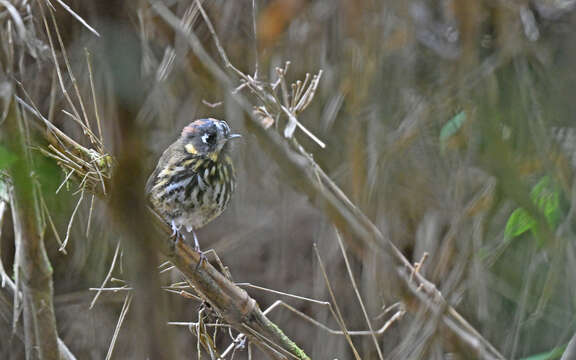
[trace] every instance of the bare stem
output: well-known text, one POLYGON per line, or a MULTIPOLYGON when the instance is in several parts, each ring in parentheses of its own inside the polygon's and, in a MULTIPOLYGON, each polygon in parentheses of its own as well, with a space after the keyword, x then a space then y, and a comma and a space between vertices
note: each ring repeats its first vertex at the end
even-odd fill
MULTIPOLYGON (((4 278, 3 286, 0 287, 0 323, 3 322, 5 327, 11 326, 12 322, 13 306, 13 301, 16 291, 15 285, 10 278, 4 278)), ((58 337, 58 347, 60 354, 60 360, 76 360, 76 358, 63 341, 58 337)), ((17 338, 24 342, 24 335, 23 328, 20 324, 15 327, 14 332, 17 338)), ((20 297, 21 293, 17 296, 20 297)))
POLYGON ((36 192, 37 190, 31 177, 32 169, 23 123, 13 97, 9 99, 9 110, 1 132, 3 141, 7 147, 18 159, 9 167, 8 172, 12 180, 11 202, 14 226, 16 249, 15 267, 16 279, 21 290, 22 294, 24 321, 24 338, 27 359, 51 359, 56 360, 61 357, 59 348, 53 302, 52 268, 47 255, 42 234, 39 227, 40 209, 36 192))

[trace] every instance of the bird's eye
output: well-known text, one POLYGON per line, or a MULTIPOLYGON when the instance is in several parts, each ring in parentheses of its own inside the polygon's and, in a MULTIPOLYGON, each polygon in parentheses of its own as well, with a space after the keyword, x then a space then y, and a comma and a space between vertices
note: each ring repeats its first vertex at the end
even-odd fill
POLYGON ((204 144, 208 144, 209 145, 214 144, 216 137, 217 136, 213 133, 206 133, 202 135, 201 139, 204 144))

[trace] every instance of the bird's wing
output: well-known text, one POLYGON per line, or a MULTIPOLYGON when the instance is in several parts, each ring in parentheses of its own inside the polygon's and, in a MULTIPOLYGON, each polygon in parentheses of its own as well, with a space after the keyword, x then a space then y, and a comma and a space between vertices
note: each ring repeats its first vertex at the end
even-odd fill
POLYGON ((145 190, 146 194, 149 194, 154 184, 154 181, 160 171, 160 167, 161 166, 157 165, 153 172, 152 172, 148 178, 145 186, 145 190))
POLYGON ((159 159, 156 167, 147 180, 145 188, 146 193, 149 194, 151 190, 154 185, 154 182, 159 173, 167 166, 170 159, 170 155, 180 151, 181 143, 179 139, 177 141, 170 145, 163 153, 159 159))

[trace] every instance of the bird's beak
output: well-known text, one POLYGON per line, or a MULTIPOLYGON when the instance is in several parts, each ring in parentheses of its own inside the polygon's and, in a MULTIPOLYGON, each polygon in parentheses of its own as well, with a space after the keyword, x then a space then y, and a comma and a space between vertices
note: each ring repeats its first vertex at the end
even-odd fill
POLYGON ((227 139, 228 140, 230 140, 236 138, 240 138, 243 136, 240 134, 230 134, 227 139))

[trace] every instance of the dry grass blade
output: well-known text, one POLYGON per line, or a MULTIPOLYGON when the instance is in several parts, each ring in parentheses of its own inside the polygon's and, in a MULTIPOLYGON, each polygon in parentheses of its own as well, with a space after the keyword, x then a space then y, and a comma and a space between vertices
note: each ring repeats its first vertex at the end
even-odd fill
POLYGON ((364 317, 367 325, 369 329, 372 334, 372 338, 378 355, 380 359, 383 359, 383 356, 372 326, 370 318, 367 312, 354 277, 349 262, 340 234, 336 229, 336 235, 338 242, 338 244, 345 262, 346 268, 356 296, 361 308, 364 317))
POLYGON ((84 26, 91 32, 95 35, 99 37, 101 35, 91 26, 81 17, 75 12, 62 0, 55 0, 67 11, 84 26))
POLYGON ((288 118, 290 122, 286 126, 284 133, 285 138, 291 138, 293 134, 293 130, 297 126, 307 135, 322 148, 326 147, 325 143, 319 139, 300 123, 296 117, 292 112, 282 105, 281 108, 288 118))
MULTIPOLYGON (((345 331, 333 329, 297 309, 281 300, 277 300, 263 312, 267 314, 279 306, 283 307, 294 313, 305 320, 320 328, 333 335, 366 336, 382 335, 395 322, 402 318, 406 312, 403 308, 398 309, 378 330, 347 330, 345 331)), ((333 315, 336 320, 338 317, 331 303, 327 302, 319 302, 317 299, 312 301, 316 303, 328 307, 332 315, 333 315)))
POLYGON ((243 286, 264 291, 271 293, 280 295, 296 299, 318 304, 323 305, 329 304, 328 302, 312 299, 307 297, 301 296, 296 295, 284 292, 271 289, 255 285, 248 283, 236 283, 236 285, 241 286, 243 286))
MULTIPOLYGON (((277 300, 265 310, 264 314, 268 314, 277 307, 281 306, 285 308, 311 323, 334 335, 366 336, 381 335, 388 329, 391 324, 401 318, 406 312, 401 304, 388 308, 381 316, 389 312, 395 308, 399 308, 396 312, 380 329, 376 330, 362 331, 364 330, 348 330, 347 332, 332 329, 320 322, 281 300, 277 300)), ((336 320, 338 317, 331 303, 326 301, 322 301, 305 297, 266 288, 247 283, 236 283, 240 286, 244 286, 296 299, 327 307, 336 320)))
POLYGON ((80 196, 74 209, 70 217, 67 229, 65 238, 61 245, 58 251, 65 252, 65 249, 70 237, 70 233, 75 216, 83 200, 84 196, 84 190, 82 190, 80 196))
POLYGON ((108 351, 105 359, 110 360, 117 340, 120 329, 122 325, 129 310, 132 300, 133 296, 131 292, 126 295, 118 321, 114 331, 108 351))
POLYGON ((93 211, 94 207, 95 196, 93 193, 91 197, 90 208, 87 221, 86 228, 85 236, 88 237, 90 233, 91 224, 92 220, 93 211))
POLYGON ((26 27, 25 26, 23 20, 18 11, 9 1, 5 0, 0 0, 0 4, 4 6, 6 8, 15 24, 18 32, 18 35, 23 39, 25 39, 27 35, 26 27))
MULTIPOLYGON (((79 104, 81 109, 84 121, 82 127, 84 134, 87 135, 91 142, 97 146, 102 151, 103 146, 98 137, 91 130, 87 112, 77 82, 76 78, 72 70, 65 47, 53 12, 50 8, 50 14, 60 47, 68 75, 71 81, 79 104)), ((74 113, 75 116, 81 124, 81 117, 70 98, 69 103, 74 113)), ((57 71, 59 71, 54 49, 52 49, 55 63, 57 71)))
MULTIPOLYGON (((103 146, 103 142, 102 127, 98 107, 96 92, 94 83, 92 66, 89 52, 86 48, 85 53, 86 57, 86 61, 88 68, 89 79, 94 110, 94 117, 97 123, 97 126, 99 138, 99 144, 103 146)), ((101 153, 104 148, 100 148, 101 153)))
POLYGON ((253 43, 254 55, 254 78, 257 79, 259 75, 259 59, 257 41, 256 42, 257 36, 257 32, 256 15, 257 11, 256 0, 252 0, 251 12, 252 28, 254 39, 253 43))
MULTIPOLYGON (((43 195, 41 194, 40 193, 39 198, 42 210, 45 216, 48 220, 48 222, 53 233, 60 247, 62 247, 63 243, 59 234, 57 230, 49 210, 47 206, 43 195)), ((66 254, 66 250, 62 248, 62 253, 66 254)))
POLYGON ((16 100, 27 110, 31 113, 45 125, 52 133, 54 137, 48 138, 53 142, 48 146, 48 150, 41 148, 40 151, 46 155, 55 159, 69 170, 66 177, 57 191, 65 184, 70 177, 74 176, 80 179, 86 189, 91 189, 93 192, 106 194, 107 184, 110 179, 112 167, 112 158, 104 152, 86 148, 75 141, 51 123, 36 109, 28 104, 20 98, 16 96, 16 100))
POLYGON ((333 303, 336 314, 336 319, 347 340, 354 355, 357 360, 360 360, 361 358, 353 343, 345 324, 333 291, 327 274, 322 260, 317 248, 316 244, 314 244, 314 251, 317 259, 324 279, 333 303))
POLYGON ((92 309, 105 286, 110 279, 114 270, 118 256, 120 252, 120 243, 118 243, 115 250, 112 260, 112 261, 107 274, 103 281, 101 286, 98 290, 90 304, 89 309, 92 309))

